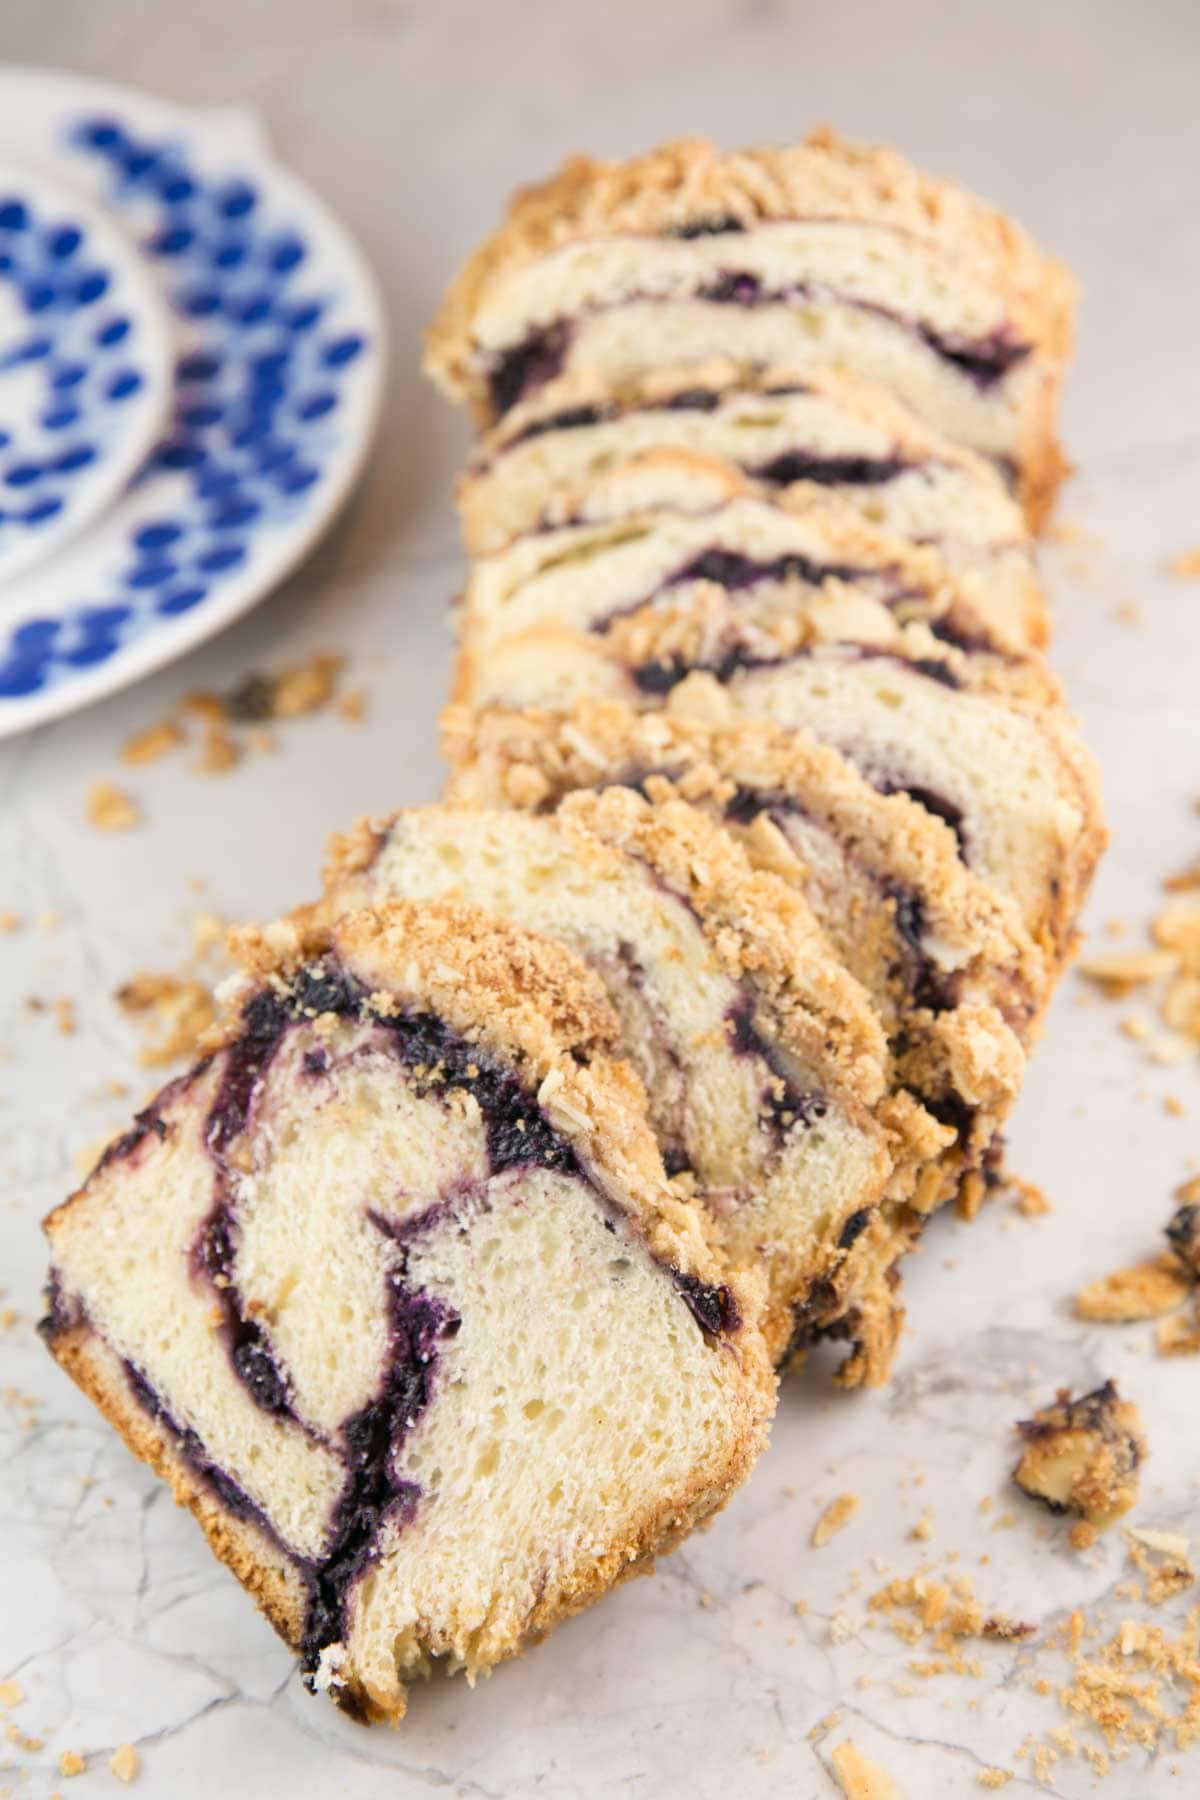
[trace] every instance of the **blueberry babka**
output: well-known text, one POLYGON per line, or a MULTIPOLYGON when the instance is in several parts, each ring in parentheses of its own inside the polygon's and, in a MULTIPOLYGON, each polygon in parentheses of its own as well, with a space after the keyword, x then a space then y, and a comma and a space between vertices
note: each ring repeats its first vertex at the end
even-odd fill
POLYGON ((449 396, 469 402, 481 424, 492 423, 553 378, 588 371, 615 390, 649 371, 724 357, 760 368, 841 365, 888 388, 939 432, 989 457, 1016 489, 1031 523, 1042 519, 1065 468, 1054 433, 1057 399, 1073 333, 1074 283, 1013 222, 960 189, 924 176, 892 152, 848 146, 824 128, 796 147, 723 153, 704 141, 679 141, 619 165, 574 156, 551 180, 516 194, 504 225, 468 259, 427 338, 427 367, 449 396))
POLYGON ((609 1054, 616 1025, 598 982, 570 953, 463 906, 398 904, 341 918, 330 932, 291 925, 244 934, 241 1003, 211 1055, 159 1094, 47 1226, 53 1254, 46 1341, 60 1363, 197 1517, 211 1543, 302 1657, 311 1680, 361 1717, 400 1717, 408 1681, 436 1667, 482 1673, 668 1547, 725 1502, 762 1447, 774 1386, 758 1328, 759 1289, 729 1273, 708 1245, 699 1212, 667 1184, 635 1077, 609 1054))
POLYGON ((207 1057, 161 1091, 47 1224, 53 1260, 44 1333, 55 1357, 174 1490, 322 1687, 361 1718, 399 1718, 408 1681, 435 1668, 487 1672, 720 1508, 763 1446, 779 1367, 825 1336, 848 1341, 847 1386, 885 1377, 902 1321, 897 1265, 943 1199, 983 1187, 1102 842, 1093 771, 1041 654, 1047 622, 1029 541, 1063 475, 1054 417, 1074 323, 1072 280, 1007 218, 886 152, 849 147, 823 129, 795 148, 728 153, 685 141, 617 166, 580 158, 524 194, 458 277, 428 338, 428 370, 483 428, 458 494, 472 567, 458 612, 458 664, 443 736, 452 771, 447 803, 364 823, 334 845, 321 901, 237 938, 243 971, 207 1057))
MULTIPOLYGON (((1042 644, 1047 636, 1047 616, 1029 534, 1019 508, 991 463, 933 431, 883 388, 840 370, 744 369, 718 360, 710 364, 651 372, 613 390, 589 369, 553 380, 516 405, 481 438, 459 483, 458 500, 467 550, 474 558, 493 554, 521 536, 598 517, 611 495, 601 476, 632 459, 671 450, 730 463, 763 494, 788 493, 801 484, 834 494, 868 523, 900 538, 935 548, 950 571, 978 575, 990 609, 1022 643, 1042 644)), ((703 505, 703 483, 697 478, 684 498, 703 505)))
POLYGON ((1054 966, 1026 932, 1016 908, 963 866, 951 828, 904 794, 881 795, 840 755, 802 730, 783 730, 762 719, 714 728, 665 713, 636 713, 619 704, 585 700, 567 715, 482 713, 450 708, 444 717, 444 744, 455 769, 446 797, 459 805, 551 812, 574 792, 618 786, 699 807, 736 837, 752 863, 802 892, 841 962, 862 984, 887 1035, 894 1071, 938 1116, 970 1121, 965 1148, 973 1160, 985 1152, 1020 1086, 1025 1058, 1050 989, 1054 966))
POLYGON ((498 645, 535 639, 540 632, 587 634, 596 652, 643 665, 674 646, 693 664, 719 665, 725 658, 844 640, 883 650, 909 645, 917 656, 936 655, 944 644, 980 652, 971 668, 981 672, 1001 659, 1009 686, 1019 676, 1024 691, 1058 698, 1044 664, 1021 652, 1004 620, 992 614, 987 588, 957 582, 936 554, 877 531, 819 489, 794 490, 777 506, 757 497, 731 465, 667 450, 614 467, 603 479, 617 514, 608 521, 559 527, 525 537, 474 564, 457 614, 461 648, 455 698, 475 703, 488 684, 498 645))
POLYGON ((871 1226, 883 1198, 910 1199, 920 1173, 950 1136, 904 1092, 889 1093, 883 1032, 865 994, 832 952, 801 895, 770 872, 755 871, 737 843, 703 811, 670 796, 655 805, 628 788, 569 796, 552 816, 447 808, 421 808, 364 824, 334 844, 326 877, 331 910, 452 896, 566 943, 601 977, 621 1024, 621 1043, 649 1092, 650 1114, 669 1173, 682 1174, 712 1215, 714 1238, 735 1264, 761 1266, 770 1287, 766 1331, 772 1355, 781 1359, 817 1291, 827 1312, 835 1293, 845 1297, 874 1248, 879 1230, 850 1258, 851 1245, 871 1226))

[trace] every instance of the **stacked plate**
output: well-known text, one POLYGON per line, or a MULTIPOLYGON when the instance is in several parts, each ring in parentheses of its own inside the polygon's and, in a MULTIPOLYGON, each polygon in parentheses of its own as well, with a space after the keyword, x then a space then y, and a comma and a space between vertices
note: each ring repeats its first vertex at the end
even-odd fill
POLYGON ((332 518, 359 471, 378 411, 385 357, 381 306, 372 275, 337 220, 272 158, 258 122, 242 113, 185 110, 145 96, 49 71, 0 70, 0 737, 62 714, 151 671, 221 628, 269 590, 310 547, 332 518))

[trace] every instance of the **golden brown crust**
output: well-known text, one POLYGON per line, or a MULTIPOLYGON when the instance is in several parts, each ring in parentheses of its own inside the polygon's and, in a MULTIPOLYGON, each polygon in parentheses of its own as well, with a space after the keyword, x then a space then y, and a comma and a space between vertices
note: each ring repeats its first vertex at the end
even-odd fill
POLYGON ((878 223, 931 244, 1004 292, 1019 324, 1050 357, 1065 358, 1072 342, 1075 287, 1064 267, 1041 253, 1013 221, 958 187, 923 175, 892 150, 849 145, 824 126, 796 146, 723 153, 705 140, 679 140, 622 163, 608 163, 582 156, 571 157, 549 181, 517 191, 504 224, 471 256, 447 294, 426 339, 426 369, 453 399, 477 393, 471 355, 473 319, 485 291, 499 279, 564 245, 607 235, 657 236, 713 215, 735 218, 745 227, 763 221, 796 218, 833 218, 878 223))

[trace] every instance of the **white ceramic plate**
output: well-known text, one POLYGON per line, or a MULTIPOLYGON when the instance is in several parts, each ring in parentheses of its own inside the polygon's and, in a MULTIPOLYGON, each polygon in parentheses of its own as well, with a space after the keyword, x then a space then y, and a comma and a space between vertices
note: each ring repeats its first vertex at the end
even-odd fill
POLYGON ((140 94, 52 71, 0 69, 0 737, 82 707, 177 657, 233 620, 271 589, 326 529, 360 470, 380 406, 385 354, 382 308, 372 275, 344 230, 315 197, 272 159, 258 121, 241 113, 186 110, 140 94), (6 374, 5 356, 25 349, 6 374))

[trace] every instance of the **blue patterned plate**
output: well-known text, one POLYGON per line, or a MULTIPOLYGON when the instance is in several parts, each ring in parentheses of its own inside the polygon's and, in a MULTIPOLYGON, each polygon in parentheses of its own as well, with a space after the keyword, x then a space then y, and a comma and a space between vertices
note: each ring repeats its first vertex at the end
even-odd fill
POLYGON ((194 112, 64 74, 0 69, 0 736, 76 709, 172 660, 237 617, 279 581, 328 525, 359 472, 378 411, 385 359, 382 312, 374 281, 355 247, 321 203, 272 159, 256 121, 235 112, 194 112))

